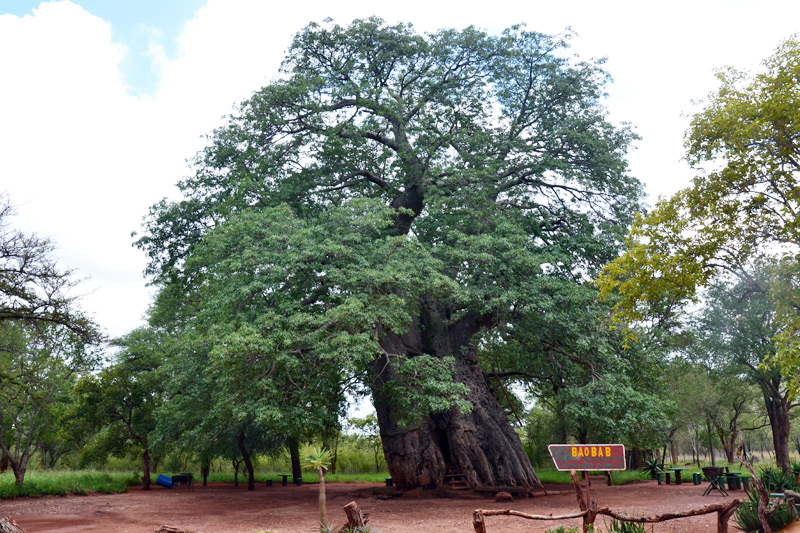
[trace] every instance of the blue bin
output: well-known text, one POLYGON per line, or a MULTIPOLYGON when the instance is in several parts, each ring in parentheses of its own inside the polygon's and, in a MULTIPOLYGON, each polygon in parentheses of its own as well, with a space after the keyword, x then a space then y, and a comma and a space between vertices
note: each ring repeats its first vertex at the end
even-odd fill
POLYGON ((173 483, 171 478, 167 476, 163 475, 159 475, 157 479, 156 484, 170 489, 173 487, 173 483))

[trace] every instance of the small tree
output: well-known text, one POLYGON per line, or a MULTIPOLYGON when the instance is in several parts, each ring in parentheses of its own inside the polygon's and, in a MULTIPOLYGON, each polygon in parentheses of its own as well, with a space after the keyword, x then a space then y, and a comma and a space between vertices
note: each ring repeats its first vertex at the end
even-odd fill
POLYGON ((379 426, 376 415, 373 412, 362 418, 351 418, 350 424, 359 431, 358 441, 365 443, 369 448, 373 456, 375 467, 375 472, 379 474, 381 465, 382 451, 382 445, 379 426))
POLYGON ((64 326, 57 324, 39 324, 35 326, 27 322, 6 321, 0 323, 0 446, 0 453, 6 457, 15 477, 17 486, 22 486, 29 459, 39 448, 60 407, 65 391, 71 389, 77 373, 92 369, 97 359, 88 345, 76 334, 64 326))
POLYGON ((326 510, 326 503, 324 473, 330 463, 331 455, 329 450, 315 447, 304 458, 303 462, 305 467, 312 468, 318 472, 319 480, 319 486, 320 525, 322 530, 327 527, 326 510))
POLYGON ((154 329, 141 328, 114 342, 123 349, 117 354, 115 364, 104 369, 96 375, 84 377, 76 386, 77 411, 84 419, 92 423, 97 430, 106 429, 98 433, 96 444, 106 452, 122 453, 130 450, 129 444, 133 444, 141 454, 143 473, 143 488, 148 491, 151 480, 150 475, 153 443, 149 435, 155 427, 155 411, 163 400, 162 379, 158 371, 164 358, 163 343, 154 329))

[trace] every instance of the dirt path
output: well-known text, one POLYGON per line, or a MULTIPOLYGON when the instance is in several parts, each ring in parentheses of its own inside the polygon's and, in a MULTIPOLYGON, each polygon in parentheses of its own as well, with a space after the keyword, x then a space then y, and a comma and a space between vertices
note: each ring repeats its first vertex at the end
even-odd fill
MULTIPOLYGON (((88 532, 152 533, 163 524, 205 533, 253 533, 260 531, 283 533, 309 533, 318 528, 318 485, 258 487, 254 492, 224 484, 212 484, 207 487, 198 486, 192 491, 172 491, 156 486, 151 492, 134 489, 127 494, 32 498, 0 501, 0 516, 11 515, 28 533, 47 532, 69 533, 88 532)), ((574 495, 549 496, 498 503, 492 498, 462 499, 442 499, 431 493, 414 491, 399 498, 384 500, 376 498, 370 490, 380 485, 367 483, 328 483, 327 488, 329 521, 338 526, 346 521, 341 507, 354 499, 369 516, 369 523, 383 533, 401 532, 424 533, 473 533, 471 518, 473 509, 513 509, 534 514, 559 514, 577 511, 574 495)), ((727 498, 718 495, 702 497, 705 485, 658 485, 654 482, 608 487, 595 482, 591 491, 598 504, 635 515, 680 511, 745 497, 740 490, 727 498)), ((518 518, 486 517, 488 533, 542 533, 563 524, 567 526, 579 525, 580 521, 536 522, 518 518)), ((715 532, 716 513, 654 525, 654 533, 715 532)))

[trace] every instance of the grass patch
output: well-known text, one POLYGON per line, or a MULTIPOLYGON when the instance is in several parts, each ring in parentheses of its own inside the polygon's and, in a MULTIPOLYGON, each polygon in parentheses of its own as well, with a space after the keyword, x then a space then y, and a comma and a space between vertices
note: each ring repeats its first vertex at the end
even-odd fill
MULTIPOLYGON (((570 473, 566 471, 546 470, 540 469, 535 471, 542 483, 555 484, 571 484, 570 473)), ((614 485, 621 485, 638 481, 643 481, 649 479, 644 472, 635 470, 626 470, 624 471, 616 471, 612 472, 612 481, 614 485)), ((603 475, 603 472, 590 472, 591 475, 603 475)))
POLYGON ((13 473, 0 474, 0 499, 7 499, 19 497, 38 497, 48 495, 87 495, 90 491, 94 491, 107 494, 127 492, 130 485, 142 482, 137 474, 90 471, 55 471, 51 472, 27 472, 22 487, 16 487, 13 473))
MULTIPOLYGON (((325 482, 363 482, 384 483, 389 474, 385 472, 381 473, 351 474, 333 474, 329 473, 325 475, 325 482)), ((232 473, 209 473, 208 482, 215 482, 234 483, 234 477, 232 473)), ((281 473, 276 473, 256 473, 255 478, 257 483, 263 483, 268 479, 272 479, 274 484, 280 484, 282 481, 281 473)), ((304 483, 318 483, 318 473, 303 472, 302 477, 304 483)), ((246 472, 239 472, 239 484, 247 484, 247 476, 246 472)), ((195 482, 202 482, 202 478, 195 475, 195 482)), ((288 483, 292 483, 292 476, 289 474, 288 483)))

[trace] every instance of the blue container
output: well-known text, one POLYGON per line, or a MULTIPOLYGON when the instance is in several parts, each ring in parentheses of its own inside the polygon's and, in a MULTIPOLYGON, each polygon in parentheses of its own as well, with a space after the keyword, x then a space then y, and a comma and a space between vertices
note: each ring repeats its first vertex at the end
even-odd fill
POLYGON ((156 484, 170 489, 173 487, 173 483, 171 478, 167 476, 163 475, 159 475, 157 479, 156 484))

